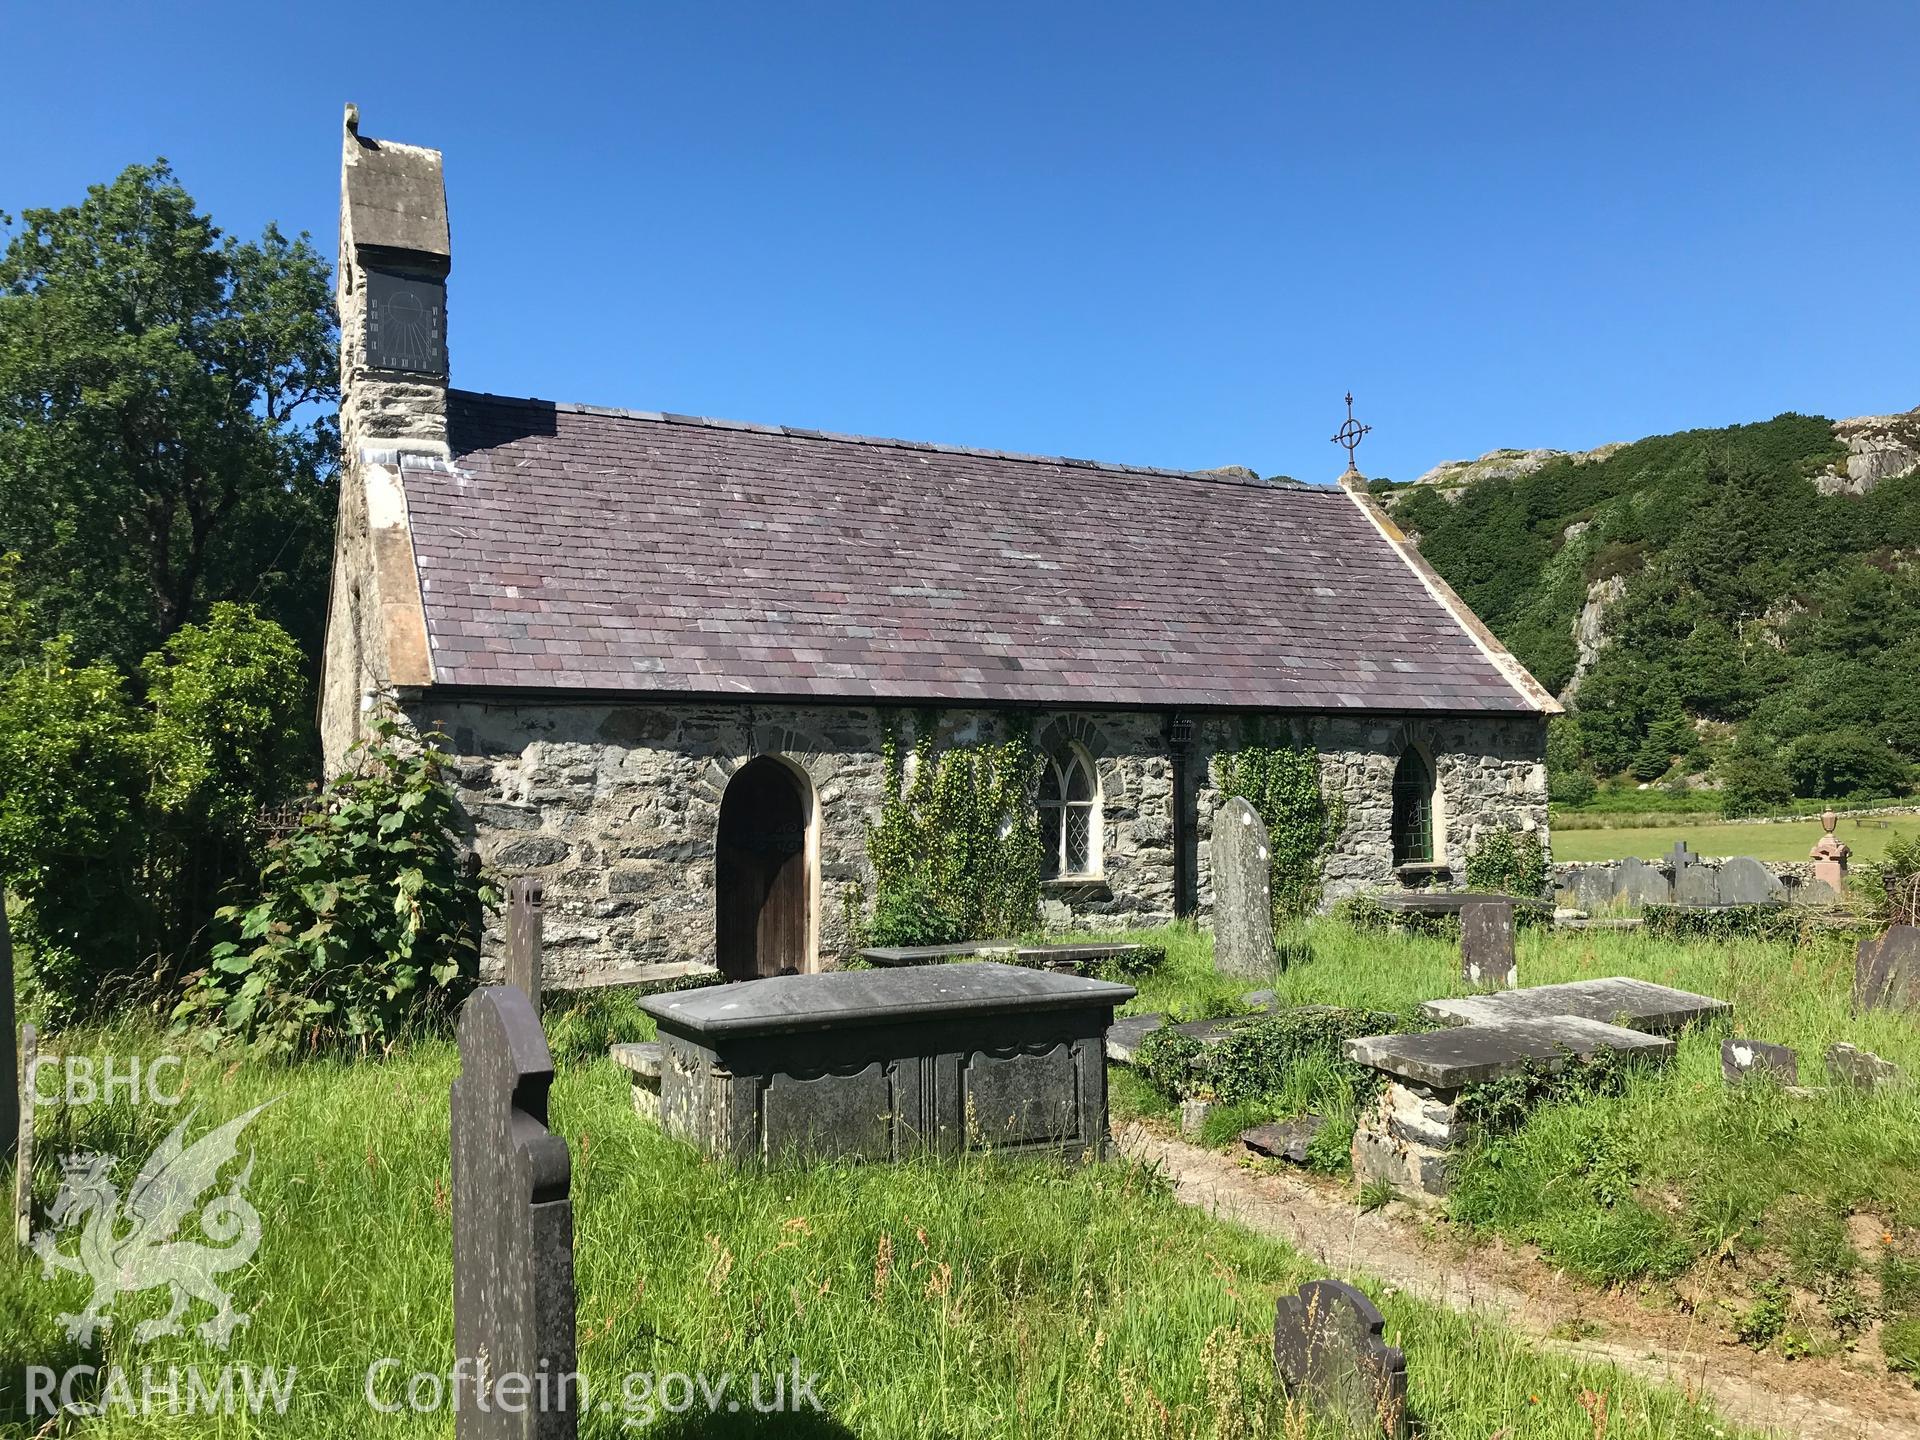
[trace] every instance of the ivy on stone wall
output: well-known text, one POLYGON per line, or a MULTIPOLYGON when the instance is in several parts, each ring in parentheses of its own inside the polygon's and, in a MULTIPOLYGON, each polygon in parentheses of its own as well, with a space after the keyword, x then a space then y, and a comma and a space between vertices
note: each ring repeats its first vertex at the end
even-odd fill
POLYGON ((1499 892, 1532 898, 1541 896, 1547 888, 1547 854, 1537 834, 1496 830, 1487 834, 1466 859, 1466 880, 1468 889, 1499 892))
POLYGON ((998 744, 937 747, 935 717, 928 715, 916 724, 911 767, 903 753, 897 725, 889 721, 881 744, 888 782, 881 817, 866 827, 866 850, 874 872, 875 900, 869 938, 879 945, 931 945, 1019 935, 1037 925, 1042 856, 1034 804, 1039 762, 1028 740, 1020 735, 998 744))
POLYGON ((1211 777, 1223 800, 1245 797, 1268 828, 1271 857, 1271 888, 1276 921, 1286 921, 1311 913, 1320 901, 1324 863, 1345 820, 1344 802, 1328 801, 1322 790, 1318 752, 1309 744, 1269 741, 1251 720, 1239 748, 1213 756, 1211 777))

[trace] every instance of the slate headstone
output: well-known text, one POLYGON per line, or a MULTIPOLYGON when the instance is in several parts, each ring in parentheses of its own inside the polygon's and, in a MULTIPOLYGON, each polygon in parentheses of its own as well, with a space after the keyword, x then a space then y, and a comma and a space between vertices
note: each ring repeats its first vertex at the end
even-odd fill
POLYGON ((1640 859, 1630 858, 1620 863, 1617 874, 1617 895, 1620 900, 1635 908, 1653 905, 1672 903, 1674 896, 1673 884, 1662 871, 1640 859))
POLYGON ((540 1013, 542 998, 542 961, 544 885, 538 878, 521 876, 509 881, 508 904, 505 926, 505 958, 504 982, 521 990, 531 1001, 536 1017, 540 1013))
POLYGON ((37 1035, 33 1025, 21 1026, 19 1052, 18 1124, 14 1155, 15 1173, 12 1212, 17 1245, 23 1249, 30 1247, 33 1232, 32 1183, 35 1160, 36 1115, 31 1079, 37 1054, 37 1035))
POLYGON ((1158 1012, 1117 1019, 1106 1031, 1105 1052, 1108 1059, 1118 1064, 1133 1065, 1140 1047, 1147 1037, 1164 1026, 1166 1017, 1158 1012))
POLYGON ((1716 870, 1700 863, 1697 856, 1688 850, 1684 841, 1677 842, 1667 858, 1672 867, 1673 901, 1676 905, 1711 905, 1720 903, 1716 870))
POLYGON ((1791 1048, 1740 1037, 1731 1037, 1723 1041, 1721 1052, 1722 1079, 1730 1085, 1740 1085, 1756 1075, 1763 1075, 1784 1086, 1798 1085, 1798 1057, 1791 1048))
POLYGON ((1314 1137, 1328 1124, 1324 1117, 1308 1113, 1290 1120, 1256 1125, 1243 1132, 1238 1139, 1249 1151, 1269 1158, 1284 1159, 1297 1164, 1307 1164, 1309 1147, 1314 1137))
POLYGON ((1728 859, 1721 865, 1718 877, 1718 898, 1722 904, 1762 904, 1784 899, 1784 886, 1763 863, 1752 857, 1740 856, 1728 859))
POLYGON ((1575 906, 1590 913, 1609 908, 1620 901, 1620 872, 1616 865, 1595 865, 1583 868, 1575 873, 1570 893, 1575 906))
MULTIPOLYGON (((15 1028, 16 1018, 13 957, 6 911, 5 889, 0 886, 0 1073, 12 1076, 19 1072, 15 1044, 15 1028)), ((24 1087, 18 1089, 8 1086, 0 1099, 0 1160, 10 1158, 13 1152, 21 1116, 29 1106, 23 1103, 24 1087)))
POLYGON ((1216 968, 1220 973, 1265 979, 1275 971, 1270 872, 1271 854, 1267 829, 1245 797, 1235 797, 1222 806, 1214 818, 1211 847, 1214 888, 1213 924, 1216 968))
POLYGON ((1313 1280, 1277 1301, 1274 1341, 1276 1376, 1286 1394, 1300 1397, 1315 1415, 1353 1435, 1381 1435, 1401 1440, 1408 1434, 1406 1360, 1402 1350, 1383 1343, 1384 1317, 1364 1294, 1341 1281, 1313 1280))
POLYGON ((1514 906, 1502 898, 1469 902, 1461 908, 1461 977, 1464 985, 1477 990, 1512 989, 1518 984, 1514 936, 1514 906))
POLYGON ((1896 923, 1880 936, 1859 942, 1856 953, 1856 965, 1852 997, 1855 1012, 1874 1009, 1920 1011, 1920 927, 1896 923))
POLYGON ((1898 1087, 1905 1083, 1905 1075, 1898 1067, 1875 1054, 1845 1042, 1836 1042, 1828 1048, 1825 1058, 1829 1074, 1834 1083, 1859 1091, 1870 1092, 1884 1088, 1898 1087))
POLYGON ((576 1329, 570 1156, 567 1144, 547 1129, 547 1102, 554 1066, 530 997, 513 985, 481 987, 462 1008, 458 1031, 461 1071, 451 1090, 451 1175, 454 1269, 455 1433, 459 1440, 569 1440, 577 1434, 576 1329), (518 1384, 517 1376, 529 1382, 502 1405, 502 1385, 518 1384))

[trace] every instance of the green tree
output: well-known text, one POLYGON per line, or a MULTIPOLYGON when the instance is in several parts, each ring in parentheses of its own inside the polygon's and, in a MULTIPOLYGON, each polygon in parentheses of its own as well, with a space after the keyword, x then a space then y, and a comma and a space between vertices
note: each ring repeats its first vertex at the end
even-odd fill
POLYGON ((1880 741, 1856 729, 1804 735, 1788 749, 1784 766, 1799 795, 1826 798, 1841 798, 1854 795, 1876 797, 1904 792, 1910 778, 1910 769, 1905 760, 1880 741))
POLYGON ((1761 814, 1784 807, 1792 798, 1792 784, 1774 749, 1755 730, 1742 732, 1715 766, 1721 785, 1721 808, 1724 815, 1734 817, 1761 814))
POLYGON ((252 600, 316 651, 328 560, 336 442, 329 406, 336 397, 336 340, 328 267, 305 236, 290 241, 270 225, 256 242, 224 237, 161 162, 129 168, 74 207, 27 210, 0 258, 0 548, 24 555, 17 580, 46 634, 70 633, 80 658, 110 658, 126 670, 219 600, 252 600))
POLYGON ((109 665, 76 663, 70 642, 63 636, 47 642, 37 657, 17 665, 0 682, 0 875, 28 905, 22 927, 41 987, 58 1008, 74 1006, 97 991, 100 978, 113 969, 125 974, 143 960, 140 942, 149 929, 150 904, 134 880, 142 851, 140 799, 146 778, 140 721, 119 672, 109 665))
POLYGON ((152 713, 149 743, 153 801, 157 807, 216 834, 249 836, 261 808, 288 799, 304 776, 307 747, 306 687, 301 654, 289 634, 251 608, 222 601, 214 605, 207 623, 183 627, 143 664, 152 713))

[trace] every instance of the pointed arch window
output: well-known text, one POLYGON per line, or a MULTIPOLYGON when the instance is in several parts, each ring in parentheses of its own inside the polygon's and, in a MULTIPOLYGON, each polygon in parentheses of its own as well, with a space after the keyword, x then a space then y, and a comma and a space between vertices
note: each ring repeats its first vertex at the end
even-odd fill
POLYGON ((1391 818, 1394 866, 1432 862, 1434 858, 1434 781, 1431 769, 1417 749, 1409 747, 1398 761, 1392 784, 1392 811, 1391 818))
POLYGON ((1045 759, 1038 800, 1043 874, 1049 878, 1096 875, 1100 872, 1101 815, 1098 777, 1090 756, 1077 744, 1045 759))

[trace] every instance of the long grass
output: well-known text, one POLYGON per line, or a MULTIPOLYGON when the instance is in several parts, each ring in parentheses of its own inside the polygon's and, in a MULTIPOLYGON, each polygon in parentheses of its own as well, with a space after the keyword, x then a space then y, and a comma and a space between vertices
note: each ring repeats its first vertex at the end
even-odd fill
MULTIPOLYGON (((1158 1175, 1118 1161, 1073 1167, 982 1157, 961 1162, 749 1172, 710 1163, 632 1115, 623 1075, 585 1043, 592 1016, 575 1014, 552 1097, 552 1122, 573 1148, 581 1362, 592 1394, 615 1400, 615 1413, 586 1416, 586 1436, 633 1434, 618 1403, 628 1374, 816 1372, 827 1420, 734 1413, 658 1416, 649 1434, 903 1436, 1307 1436, 1327 1433, 1276 1395, 1268 1356, 1274 1297, 1312 1273, 1290 1249, 1176 1203, 1158 1175)), ((370 1363, 391 1356, 401 1373, 445 1371, 452 1353, 447 1091, 458 1062, 446 1041, 419 1041, 394 1061, 278 1067, 207 1056, 190 1061, 188 1097, 197 1129, 274 1099, 247 1134, 255 1158, 248 1193, 264 1220, 256 1257, 227 1283, 252 1320, 223 1352, 192 1333, 135 1346, 132 1326, 160 1308, 157 1293, 125 1299, 98 1354, 69 1344, 55 1316, 85 1298, 76 1276, 44 1280, 30 1256, 0 1261, 0 1428, 23 1435, 22 1366, 116 1363, 129 1369, 242 1362, 298 1372, 287 1413, 223 1417, 123 1413, 61 1420, 57 1433, 94 1436, 447 1436, 449 1416, 374 1413, 362 1395, 370 1363)), ((1502 1327, 1383 1295, 1391 1339, 1409 1351, 1413 1410, 1433 1440, 1481 1440, 1504 1427, 1547 1440, 1591 1440, 1582 1390, 1610 1392, 1612 1437, 1717 1437, 1727 1432, 1677 1394, 1531 1350, 1502 1327)), ((100 1148, 126 1156, 121 1184, 185 1110, 139 1109, 117 1102, 42 1114, 48 1150, 100 1148)), ((54 1037, 69 1053, 152 1055, 169 1047, 162 1037, 125 1029, 54 1037)), ((51 1158, 36 1176, 43 1204, 59 1180, 51 1158)), ((1383 962, 1379 985, 1407 994, 1383 962)))
MULTIPOLYGON (((1538 1109, 1517 1134, 1471 1151, 1460 1161, 1446 1216, 1470 1230, 1533 1242, 1569 1271, 1599 1285, 1665 1285, 1687 1276, 1689 1290, 1750 1292, 1771 1282, 1798 1288, 1797 1327, 1782 1342, 1816 1348, 1844 1343, 1861 1328, 1860 1294, 1849 1278, 1920 1256, 1920 1091, 1908 1087, 1864 1096, 1830 1083, 1823 1056, 1834 1041, 1852 1041, 1920 1077, 1920 1031, 1906 1014, 1851 1011, 1852 947, 1834 937, 1801 947, 1753 940, 1680 943, 1632 933, 1531 930, 1519 935, 1517 964, 1525 986, 1625 974, 1730 1000, 1733 1020, 1695 1028, 1680 1037, 1672 1066, 1631 1073, 1620 1095, 1595 1095, 1538 1109), (1720 1075, 1720 1044, 1730 1033, 1790 1046, 1810 1094, 1794 1096, 1777 1087, 1729 1088, 1720 1075), (1849 1215, 1875 1239, 1857 1251, 1844 1238, 1849 1215), (1809 1262, 1825 1246, 1829 1261, 1809 1262)), ((1306 929, 1298 960, 1275 982, 1280 1002, 1362 1005, 1408 1015, 1423 1000, 1460 992, 1457 944, 1412 936, 1365 934, 1322 921, 1306 929)), ((1247 985, 1212 973, 1201 936, 1175 931, 1165 972, 1145 982, 1131 1008, 1187 1013, 1229 1008, 1247 985)), ((1209 1120, 1203 1140, 1222 1144, 1253 1120, 1317 1107, 1300 1097, 1316 1075, 1288 1076, 1270 1106, 1241 1106, 1209 1120)), ((1165 1112, 1168 1100, 1130 1076, 1114 1085, 1115 1109, 1128 1113, 1165 1112)), ((1743 1322, 1735 1304, 1709 1315, 1733 1335, 1743 1322)))

